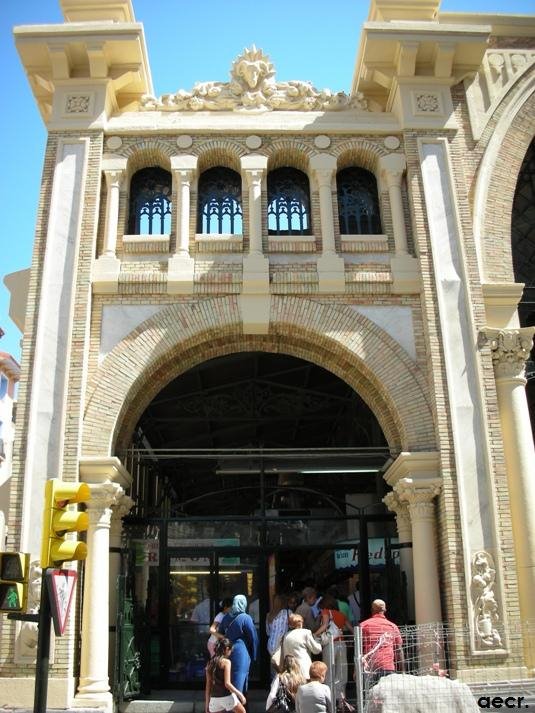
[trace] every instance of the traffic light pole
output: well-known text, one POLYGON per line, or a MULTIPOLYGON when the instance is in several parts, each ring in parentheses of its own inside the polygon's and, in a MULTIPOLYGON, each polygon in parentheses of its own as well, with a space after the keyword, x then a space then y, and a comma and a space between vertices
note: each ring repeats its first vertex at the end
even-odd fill
POLYGON ((46 583, 46 569, 43 569, 42 574, 40 604, 38 626, 38 641, 36 667, 35 683, 34 704, 33 713, 46 713, 50 649, 51 627, 51 613, 49 595, 46 583))

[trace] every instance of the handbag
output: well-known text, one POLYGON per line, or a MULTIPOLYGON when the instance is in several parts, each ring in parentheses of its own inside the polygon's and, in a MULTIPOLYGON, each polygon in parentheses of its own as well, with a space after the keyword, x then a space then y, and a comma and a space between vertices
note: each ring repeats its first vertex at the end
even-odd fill
POLYGON ((285 633, 282 637, 278 647, 271 656, 271 662, 276 671, 280 672, 282 668, 284 659, 283 654, 283 645, 286 634, 285 633))
POLYGON ((331 610, 329 610, 329 623, 326 631, 320 635, 320 642, 323 647, 327 646, 329 642, 330 637, 332 636, 333 640, 343 635, 342 632, 336 624, 333 619, 331 610))
POLYGON ((295 705, 293 699, 280 679, 279 684, 275 698, 270 706, 267 710, 267 713, 292 713, 295 709, 295 705))

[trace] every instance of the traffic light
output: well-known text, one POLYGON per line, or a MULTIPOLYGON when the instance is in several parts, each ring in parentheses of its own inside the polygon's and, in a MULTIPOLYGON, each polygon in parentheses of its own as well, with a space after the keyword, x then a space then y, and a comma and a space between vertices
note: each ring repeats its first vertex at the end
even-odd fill
POLYGON ((65 535, 70 532, 78 532, 87 530, 89 521, 86 513, 67 509, 70 504, 85 502, 90 499, 90 490, 88 485, 84 483, 67 483, 57 479, 51 479, 46 481, 41 552, 41 568, 45 568, 59 565, 65 561, 84 560, 87 555, 87 544, 78 541, 65 539, 65 535))
POLYGON ((29 554, 22 553, 0 552, 0 611, 11 612, 20 612, 25 610, 27 600, 30 558, 29 554))

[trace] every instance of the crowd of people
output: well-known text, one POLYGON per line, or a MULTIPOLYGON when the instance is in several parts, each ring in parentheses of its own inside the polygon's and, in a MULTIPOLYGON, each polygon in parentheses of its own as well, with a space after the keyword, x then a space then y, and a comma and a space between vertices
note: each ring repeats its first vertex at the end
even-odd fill
MULTIPOLYGON (((347 646, 343 638, 346 632, 353 633, 355 624, 360 627, 362 635, 362 667, 370 687, 382 677, 404 669, 402 642, 398 627, 386 617, 386 603, 379 599, 372 602, 370 618, 358 622, 349 602, 339 597, 336 588, 330 588, 321 597, 313 587, 306 587, 301 594, 276 594, 266 618, 267 647, 272 663, 272 681, 265 709, 271 713, 334 713, 334 710, 347 712, 352 710, 345 697, 348 674, 347 646), (331 689, 324 683, 331 663, 333 667, 332 676, 334 683, 335 702, 331 698, 331 689), (331 653, 327 643, 332 636, 333 649, 331 653)), ((256 660, 259 642, 255 624, 247 609, 247 598, 241 594, 222 602, 222 610, 211 625, 208 646, 211 657, 206 669, 206 713, 231 710, 237 713, 245 713, 245 699, 251 662, 256 660)))

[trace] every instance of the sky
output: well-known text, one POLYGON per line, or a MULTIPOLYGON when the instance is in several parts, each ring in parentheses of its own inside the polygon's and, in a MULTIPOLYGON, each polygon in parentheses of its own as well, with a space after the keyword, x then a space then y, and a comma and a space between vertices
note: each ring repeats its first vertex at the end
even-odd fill
MULTIPOLYGON (((271 0, 264 2, 248 0, 132 0, 137 21, 143 22, 155 95, 191 88, 196 81, 228 81, 231 63, 244 49, 254 44, 268 54, 275 67, 277 81, 308 80, 319 89, 327 88, 349 92, 362 25, 368 14, 369 0, 271 0)), ((0 234, 0 326, 6 334, 0 341, 0 351, 10 352, 20 362, 20 331, 8 317, 9 293, 3 282, 3 275, 29 267, 31 259, 46 132, 14 45, 11 29, 16 25, 57 23, 63 21, 58 0, 0 0, 0 64, 4 86, 0 126, 3 139, 0 184, 3 229, 0 234)), ((535 13, 535 0, 442 0, 441 11, 487 12, 526 14, 535 13)))

